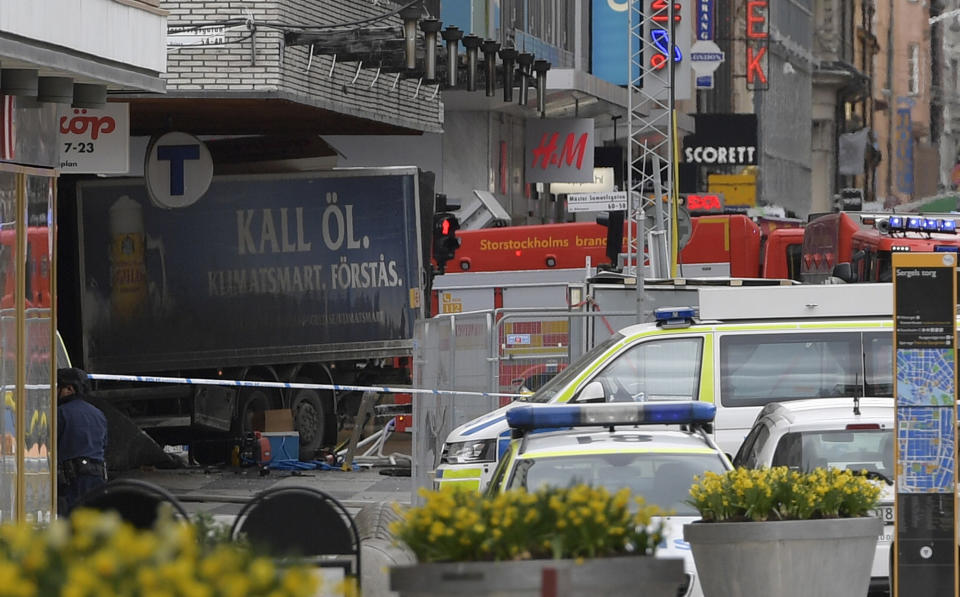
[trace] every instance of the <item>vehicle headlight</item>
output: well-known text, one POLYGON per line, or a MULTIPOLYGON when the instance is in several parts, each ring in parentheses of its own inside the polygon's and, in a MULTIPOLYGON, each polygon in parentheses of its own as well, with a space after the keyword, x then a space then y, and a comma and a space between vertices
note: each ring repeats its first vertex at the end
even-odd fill
POLYGON ((489 439, 487 440, 474 440, 470 441, 449 443, 444 447, 442 461, 449 464, 462 464, 471 463, 494 462, 496 459, 496 439, 489 439))

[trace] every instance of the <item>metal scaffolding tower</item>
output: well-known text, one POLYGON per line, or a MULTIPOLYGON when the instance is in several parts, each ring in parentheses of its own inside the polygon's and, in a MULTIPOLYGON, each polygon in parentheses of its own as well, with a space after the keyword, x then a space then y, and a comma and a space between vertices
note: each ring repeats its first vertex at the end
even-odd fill
POLYGON ((629 87, 628 110, 627 187, 629 192, 627 227, 627 260, 624 272, 633 267, 637 280, 638 314, 643 314, 644 248, 651 272, 654 277, 671 277, 676 275, 676 221, 675 118, 674 111, 677 62, 680 56, 676 41, 677 22, 682 18, 679 2, 656 0, 630 0, 629 17, 629 87))

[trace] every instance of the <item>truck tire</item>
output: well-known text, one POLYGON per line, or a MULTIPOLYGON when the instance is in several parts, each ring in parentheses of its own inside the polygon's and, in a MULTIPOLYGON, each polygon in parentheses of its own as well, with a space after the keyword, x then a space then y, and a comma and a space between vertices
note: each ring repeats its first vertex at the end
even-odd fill
MULTIPOLYGON (((315 458, 318 450, 323 446, 326 438, 325 430, 328 419, 333 414, 327 412, 318 391, 311 389, 299 389, 294 396, 292 403, 292 408, 295 430, 299 431, 299 457, 301 461, 309 461, 315 458)), ((308 380, 301 383, 310 383, 308 380)))
POLYGON ((237 415, 232 426, 233 431, 240 434, 253 431, 253 421, 254 413, 277 408, 279 403, 268 389, 256 387, 244 387, 239 393, 237 405, 237 415))

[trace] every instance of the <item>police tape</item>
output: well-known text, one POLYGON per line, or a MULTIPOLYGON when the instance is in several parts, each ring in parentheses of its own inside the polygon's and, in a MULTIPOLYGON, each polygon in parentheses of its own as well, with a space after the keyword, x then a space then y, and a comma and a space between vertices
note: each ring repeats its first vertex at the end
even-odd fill
POLYGON ((441 395, 450 394, 486 397, 521 397, 525 394, 465 391, 461 390, 447 390, 397 387, 307 383, 212 379, 198 378, 128 375, 88 373, 89 379, 101 381, 120 381, 146 383, 158 383, 244 387, 276 388, 291 389, 318 389, 340 391, 349 391, 441 395))

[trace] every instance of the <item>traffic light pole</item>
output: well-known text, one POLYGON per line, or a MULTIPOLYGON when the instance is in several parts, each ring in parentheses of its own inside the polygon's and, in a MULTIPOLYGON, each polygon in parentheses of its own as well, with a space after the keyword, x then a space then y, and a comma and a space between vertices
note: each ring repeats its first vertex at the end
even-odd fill
POLYGON ((626 272, 632 264, 636 278, 638 318, 644 319, 647 314, 644 283, 645 245, 653 263, 657 260, 666 261, 670 276, 676 276, 676 213, 674 91, 676 46, 675 42, 676 2, 655 3, 650 0, 630 0, 628 24, 629 71, 627 173, 628 209, 628 239, 626 272), (668 30, 667 56, 663 56, 663 37, 654 36, 652 30, 668 30), (650 231, 646 231, 644 214, 649 211, 655 215, 650 231), (670 209, 663 210, 663 196, 668 198, 670 209), (653 241, 647 246, 646 237, 653 241), (632 230, 637 230, 635 239, 632 230))

